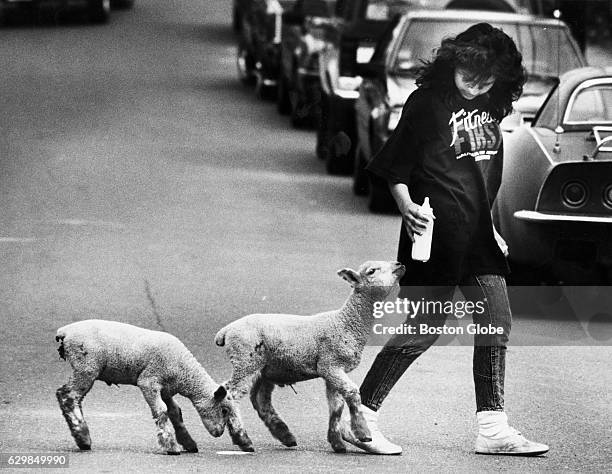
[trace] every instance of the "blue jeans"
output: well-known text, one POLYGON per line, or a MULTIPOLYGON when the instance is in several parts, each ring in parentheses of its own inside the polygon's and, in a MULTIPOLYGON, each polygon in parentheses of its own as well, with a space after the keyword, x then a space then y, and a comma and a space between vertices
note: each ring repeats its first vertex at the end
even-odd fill
MULTIPOLYGON (((483 326, 490 325, 503 328, 503 334, 497 335, 476 334, 474 338, 473 371, 477 411, 504 411, 504 387, 506 346, 511 326, 511 313, 505 279, 502 275, 476 275, 466 278, 458 285, 467 301, 480 302, 483 312, 473 311, 473 322, 483 326)), ((438 339, 439 335, 433 334, 404 334, 393 336, 385 345, 370 368, 360 388, 362 403, 371 409, 377 411, 393 387, 410 365, 438 339)), ((455 287, 437 287, 429 290, 425 298, 446 301, 452 300, 455 287)), ((445 314, 427 315, 427 325, 432 326, 444 326, 446 318, 445 314)), ((410 287, 403 287, 400 297, 410 291, 410 287)), ((406 323, 416 323, 413 318, 406 323)))

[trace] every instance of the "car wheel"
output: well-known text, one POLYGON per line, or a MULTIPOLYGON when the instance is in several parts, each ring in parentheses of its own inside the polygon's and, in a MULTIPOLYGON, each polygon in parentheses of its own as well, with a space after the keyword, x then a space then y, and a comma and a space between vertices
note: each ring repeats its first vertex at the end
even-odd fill
POLYGON ((353 191, 355 195, 362 196, 367 196, 369 189, 369 178, 368 174, 365 169, 366 163, 363 154, 358 144, 355 155, 353 177, 353 191))
POLYGON ((238 76, 240 82, 246 85, 251 85, 255 82, 254 67, 254 61, 252 56, 242 41, 240 41, 237 50, 237 55, 236 60, 238 76))
POLYGON ((235 33, 239 33, 241 30, 241 19, 240 14, 237 8, 234 6, 232 10, 232 28, 235 33))
POLYGON ((370 177, 368 206, 369 210, 374 213, 391 213, 397 211, 397 207, 386 184, 383 180, 372 177, 371 179, 370 177))
POLYGON ((326 169, 329 174, 336 175, 350 175, 353 170, 353 158, 351 154, 352 143, 350 137, 345 132, 341 131, 333 135, 328 143, 329 145, 328 154, 326 162, 326 169))
POLYGON ((272 86, 264 84, 263 78, 260 74, 256 74, 256 84, 255 88, 256 96, 260 99, 268 101, 269 100, 275 100, 277 96, 277 89, 278 89, 276 85, 272 86))
POLYGON ((290 114, 291 124, 296 128, 304 128, 310 126, 311 122, 308 108, 307 107, 301 94, 296 90, 289 90, 290 104, 290 114))
POLYGON ((90 22, 95 23, 104 23, 108 21, 110 14, 111 7, 110 4, 110 0, 89 0, 88 5, 88 14, 90 22))
POLYGON ((279 80, 277 94, 277 111, 282 115, 288 115, 291 111, 291 106, 288 88, 287 80, 285 75, 281 73, 279 80))
POLYGON ((320 110, 320 116, 319 114, 316 130, 316 154, 319 159, 326 160, 329 153, 329 103, 329 99, 322 91, 321 95, 320 110))

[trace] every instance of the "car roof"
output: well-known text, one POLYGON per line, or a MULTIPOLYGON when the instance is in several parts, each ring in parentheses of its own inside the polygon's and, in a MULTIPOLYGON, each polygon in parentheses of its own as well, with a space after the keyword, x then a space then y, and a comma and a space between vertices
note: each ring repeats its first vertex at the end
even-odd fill
POLYGON ((563 74, 560 79, 560 82, 562 89, 570 91, 574 90, 578 85, 586 80, 604 77, 612 77, 612 66, 601 67, 593 66, 586 66, 588 67, 579 68, 571 70, 563 74))
POLYGON ((432 10, 420 9, 409 11, 403 14, 403 18, 417 19, 447 20, 467 19, 472 20, 476 23, 481 22, 510 23, 537 24, 537 25, 553 27, 558 25, 567 26, 558 20, 539 17, 530 14, 510 13, 490 11, 450 9, 440 10, 432 10))

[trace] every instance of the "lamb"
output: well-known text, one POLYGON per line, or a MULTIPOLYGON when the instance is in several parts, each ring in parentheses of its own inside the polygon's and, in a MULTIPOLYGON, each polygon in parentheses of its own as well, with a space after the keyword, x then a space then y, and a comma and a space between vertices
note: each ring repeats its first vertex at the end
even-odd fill
POLYGON ((243 428, 237 408, 223 386, 217 384, 178 338, 164 332, 150 330, 119 322, 100 320, 86 320, 67 325, 58 329, 56 339, 60 344, 58 351, 61 357, 70 362, 73 372, 68 382, 57 390, 56 394, 60 407, 78 447, 82 450, 91 450, 91 441, 87 424, 83 416, 81 403, 96 379, 109 384, 128 384, 138 386, 149 406, 156 424, 158 444, 169 454, 180 454, 179 444, 188 452, 198 452, 197 445, 185 428, 180 407, 172 398, 177 393, 190 399, 209 433, 215 437, 222 436, 226 424, 233 442, 244 451, 254 451, 252 443, 243 428), (174 428, 175 438, 168 419, 174 428))
POLYGON ((232 377, 224 384, 231 395, 238 400, 250 390, 250 398, 253 406, 274 437, 286 446, 297 446, 296 439, 271 403, 271 396, 275 385, 291 385, 297 382, 320 377, 325 380, 329 411, 328 440, 335 452, 347 452, 342 437, 343 428, 340 422, 345 400, 350 410, 352 434, 358 439, 365 442, 371 441, 371 436, 361 410, 361 401, 358 387, 346 374, 358 366, 368 336, 372 328, 374 304, 396 296, 399 289, 399 280, 405 272, 405 267, 398 262, 369 261, 361 265, 358 271, 346 268, 336 272, 354 288, 341 309, 308 316, 281 314, 252 314, 232 322, 217 333, 215 341, 218 346, 225 346, 233 369, 232 377))

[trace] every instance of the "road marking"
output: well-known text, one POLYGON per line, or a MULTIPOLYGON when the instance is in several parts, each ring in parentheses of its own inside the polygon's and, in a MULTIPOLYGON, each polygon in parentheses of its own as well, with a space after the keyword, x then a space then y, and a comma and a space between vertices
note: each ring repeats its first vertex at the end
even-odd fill
POLYGON ((235 451, 219 451, 215 453, 219 455, 254 455, 254 453, 253 452, 235 451))
POLYGON ((0 243, 24 243, 33 242, 37 239, 34 238, 30 238, 12 237, 0 237, 0 243))
POLYGON ((79 219, 60 219, 59 222, 60 223, 73 226, 91 226, 104 227, 119 228, 123 228, 124 226, 123 224, 106 221, 98 221, 79 219))

